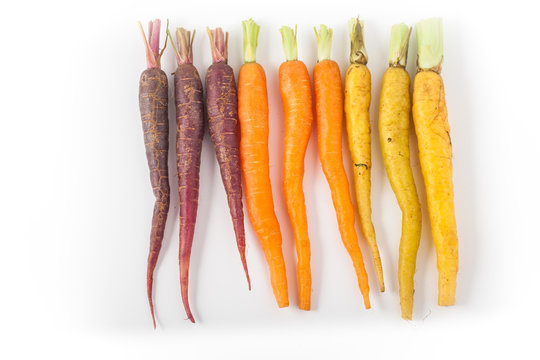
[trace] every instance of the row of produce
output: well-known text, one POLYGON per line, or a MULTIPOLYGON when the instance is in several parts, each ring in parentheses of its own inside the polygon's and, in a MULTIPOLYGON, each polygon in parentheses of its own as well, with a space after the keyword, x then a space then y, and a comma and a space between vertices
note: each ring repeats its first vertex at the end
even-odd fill
MULTIPOLYGON (((273 292, 279 308, 289 306, 288 289, 280 227, 275 213, 269 174, 268 123, 268 100, 264 68, 255 61, 259 27, 253 20, 243 21, 243 64, 240 69, 237 88, 233 69, 227 64, 228 36, 222 29, 208 30, 213 61, 206 74, 204 96, 202 82, 193 62, 193 34, 182 28, 176 29, 176 46, 167 25, 167 34, 173 46, 178 66, 174 74, 177 131, 176 152, 180 217, 179 263, 182 301, 188 318, 194 323, 188 296, 189 265, 199 198, 199 171, 204 128, 208 126, 226 192, 239 252, 249 287, 251 286, 246 260, 243 208, 243 182, 249 219, 260 242, 268 265, 273 292)), ((342 241, 352 260, 366 309, 370 308, 368 277, 355 228, 355 214, 342 157, 342 131, 344 114, 353 169, 354 185, 360 218, 360 227, 371 251, 380 292, 385 290, 383 270, 371 217, 371 138, 369 111, 371 100, 371 75, 367 65, 368 58, 364 43, 364 22, 351 18, 349 25, 351 46, 350 65, 346 73, 344 92, 339 67, 330 57, 333 30, 322 25, 317 30, 318 61, 313 70, 315 115, 313 111, 312 85, 307 68, 297 57, 296 29, 284 26, 280 29, 286 61, 279 67, 279 83, 284 115, 284 167, 283 190, 296 244, 299 309, 310 310, 311 298, 310 246, 303 188, 304 159, 313 124, 317 126, 319 158, 330 188, 342 241)), ((418 54, 411 107, 410 79, 406 69, 409 39, 412 28, 402 23, 391 28, 389 66, 383 77, 379 107, 379 134, 385 168, 402 213, 402 234, 399 249, 398 279, 402 318, 412 319, 416 258, 421 232, 421 208, 410 164, 409 131, 412 116, 418 140, 419 156, 426 189, 428 210, 437 257, 439 276, 439 306, 454 305, 458 262, 458 246, 453 196, 451 145, 443 83, 440 73, 443 56, 442 45, 442 24, 440 19, 428 19, 416 23, 418 54)), ((147 36, 141 25, 146 51, 147 68, 140 78, 139 101, 150 177, 155 197, 147 272, 147 293, 153 320, 156 327, 152 293, 154 271, 161 247, 170 201, 168 161, 169 133, 167 75, 160 69, 160 61, 167 43, 159 50, 160 20, 150 21, 147 36)))

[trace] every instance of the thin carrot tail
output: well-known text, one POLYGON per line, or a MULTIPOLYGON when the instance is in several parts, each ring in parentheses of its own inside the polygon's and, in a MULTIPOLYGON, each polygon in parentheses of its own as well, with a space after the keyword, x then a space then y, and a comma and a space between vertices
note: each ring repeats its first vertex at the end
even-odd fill
POLYGON ((155 267, 155 262, 151 262, 150 258, 153 254, 150 254, 148 262, 147 279, 147 293, 149 304, 150 309, 153 322, 154 329, 156 329, 156 322, 153 301, 152 297, 153 289, 153 274, 155 267))
POLYGON ((363 297, 364 303, 366 310, 371 308, 369 296, 369 286, 367 273, 364 266, 363 257, 361 253, 358 248, 358 251, 354 251, 350 253, 353 263, 357 277, 360 290, 363 297))
POLYGON ((154 209, 152 220, 151 243, 150 251, 148 256, 147 277, 147 293, 151 312, 154 326, 156 329, 156 323, 153 302, 152 296, 153 290, 153 276, 162 244, 164 233, 166 220, 169 207, 169 199, 168 194, 157 200, 155 200, 154 209))
MULTIPOLYGON (((245 235, 241 234, 237 234, 237 246, 241 260, 242 264, 246 277, 249 291, 251 291, 251 283, 248 269, 246 256, 245 251, 246 247, 245 242, 245 235)), ((235 233, 236 231, 237 230, 235 226, 235 233)))
POLYGON ((240 253, 241 260, 245 273, 248 284, 249 291, 251 291, 251 285, 250 278, 248 270, 246 257, 245 250, 245 246, 243 247, 242 248, 239 244, 238 248, 240 253))
POLYGON ((190 261, 188 256, 180 265, 180 274, 181 296, 184 308, 187 316, 189 320, 193 323, 195 323, 195 321, 190 308, 189 301, 188 291, 189 285, 188 287, 189 281, 189 263, 190 261))

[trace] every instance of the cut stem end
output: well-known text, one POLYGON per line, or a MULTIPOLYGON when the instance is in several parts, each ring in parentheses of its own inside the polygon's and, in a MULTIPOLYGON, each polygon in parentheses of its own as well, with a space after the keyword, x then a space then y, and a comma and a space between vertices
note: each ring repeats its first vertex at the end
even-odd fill
POLYGON ((390 39, 389 56, 389 66, 396 67, 401 67, 405 68, 407 64, 407 59, 409 43, 410 36, 412 28, 403 23, 392 26, 390 39))
MULTIPOLYGON (((161 69, 161 65, 160 61, 167 44, 167 36, 164 45, 160 52, 159 46, 160 34, 160 28, 161 22, 158 18, 157 20, 150 21, 148 27, 148 39, 140 21, 138 23, 142 34, 145 47, 146 55, 147 67, 148 69, 155 68, 161 69)), ((167 33, 169 22, 167 19, 167 33)))
POLYGON ((210 41, 212 54, 213 62, 214 63, 222 62, 227 63, 228 57, 227 49, 228 39, 228 33, 224 33, 221 27, 212 30, 207 26, 207 30, 210 41))
POLYGON ((298 60, 297 45, 297 41, 296 37, 297 31, 296 25, 294 31, 291 27, 285 26, 280 27, 280 32, 282 36, 282 40, 284 52, 287 61, 294 61, 298 60))
POLYGON ((324 25, 321 24, 318 31, 316 27, 314 28, 317 39, 318 57, 318 62, 325 60, 330 60, 331 46, 333 30, 324 25))
POLYGON ((364 22, 359 20, 359 17, 350 19, 348 24, 351 43, 350 60, 350 64, 361 64, 366 65, 368 61, 367 50, 366 52, 364 41, 364 22))
POLYGON ((441 18, 433 18, 420 21, 416 24, 416 32, 418 52, 417 66, 419 70, 431 70, 440 73, 443 59, 443 43, 442 20, 441 18))
POLYGON ((242 22, 243 32, 243 55, 244 63, 256 62, 256 53, 257 43, 260 26, 255 23, 252 19, 250 19, 242 22))

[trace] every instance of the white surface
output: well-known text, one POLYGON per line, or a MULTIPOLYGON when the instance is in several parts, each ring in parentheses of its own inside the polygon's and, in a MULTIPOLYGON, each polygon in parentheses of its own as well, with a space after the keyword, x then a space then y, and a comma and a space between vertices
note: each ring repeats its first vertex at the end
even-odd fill
MULTIPOLYGON (((0 14, 3 37, 1 102, 2 106, 1 248, 0 267, 2 294, 0 298, 2 358, 109 359, 220 358, 386 358, 397 355, 407 358, 470 358, 475 355, 524 355, 531 351, 538 319, 538 200, 538 74, 535 63, 540 54, 530 35, 537 31, 532 9, 521 2, 479 4, 469 1, 421 2, 337 1, 321 4, 276 0, 269 4, 207 1, 70 2, 13 3, 0 14), (401 215, 385 174, 379 148, 377 127, 373 125, 373 218, 382 255, 387 291, 380 295, 369 253, 361 240, 370 279, 372 310, 364 310, 351 263, 340 239, 328 188, 317 157, 315 132, 307 150, 305 188, 312 246, 313 312, 297 310, 294 245, 281 191, 282 124, 277 71, 283 57, 278 26, 298 24, 299 56, 312 71, 317 51, 312 26, 322 22, 335 29, 332 54, 344 73, 348 57, 347 20, 358 13, 366 22, 366 42, 373 81, 372 124, 376 124, 379 88, 386 61, 390 25, 403 21, 409 24, 430 16, 444 17, 445 55, 443 68, 454 154, 455 201, 460 245, 460 267, 456 303, 452 308, 437 307, 435 255, 428 226, 424 227, 417 267, 414 321, 400 320, 396 271, 401 215), (138 78, 145 66, 143 46, 136 21, 169 17, 172 27, 196 28, 195 63, 203 77, 211 60, 205 25, 221 26, 230 33, 230 62, 237 74, 241 59, 241 20, 252 17, 261 25, 258 59, 267 72, 271 111, 271 170, 277 214, 282 228, 289 281, 291 308, 280 310, 275 306, 261 250, 246 218, 248 261, 254 289, 248 292, 234 241, 232 227, 211 141, 206 133, 202 154, 200 207, 191 264, 191 304, 198 324, 186 322, 179 295, 177 261, 178 205, 174 190, 164 245, 156 272, 155 299, 159 328, 153 331, 145 291, 146 260, 152 201, 137 101, 138 78)), ((167 73, 174 71, 174 56, 170 47, 162 60, 167 73)), ((409 70, 412 76, 417 43, 412 35, 409 70)), ((412 163, 420 190, 422 185, 416 155, 412 163)), ((174 111, 171 105, 170 121, 174 131, 174 111)), ((174 175, 173 155, 169 167, 174 175)))

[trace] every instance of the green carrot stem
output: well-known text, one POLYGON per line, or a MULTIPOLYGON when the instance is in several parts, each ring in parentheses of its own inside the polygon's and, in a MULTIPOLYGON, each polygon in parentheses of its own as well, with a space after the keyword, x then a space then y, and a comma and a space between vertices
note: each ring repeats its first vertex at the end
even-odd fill
POLYGON ((320 24, 319 31, 317 31, 316 27, 314 28, 317 39, 318 57, 318 61, 328 60, 330 59, 331 47, 332 38, 333 30, 324 25, 320 24))
POLYGON ((443 59, 443 43, 442 18, 432 18, 420 21, 416 25, 416 32, 418 52, 418 66, 419 70, 431 70, 440 73, 443 59))
POLYGON ((297 30, 296 25, 294 32, 293 29, 287 26, 283 26, 279 29, 282 36, 282 40, 285 56, 287 61, 294 61, 298 60, 296 34, 297 30))
POLYGON ((366 51, 364 43, 364 22, 359 20, 359 18, 351 18, 348 23, 351 43, 350 60, 350 64, 361 64, 366 65, 368 61, 367 51, 366 51))
POLYGON ((256 62, 256 53, 257 43, 260 26, 255 23, 252 19, 250 19, 242 22, 243 32, 243 55, 244 63, 256 62))
POLYGON ((393 67, 406 67, 410 34, 411 34, 412 28, 403 23, 392 26, 390 38, 389 55, 389 65, 393 67))

